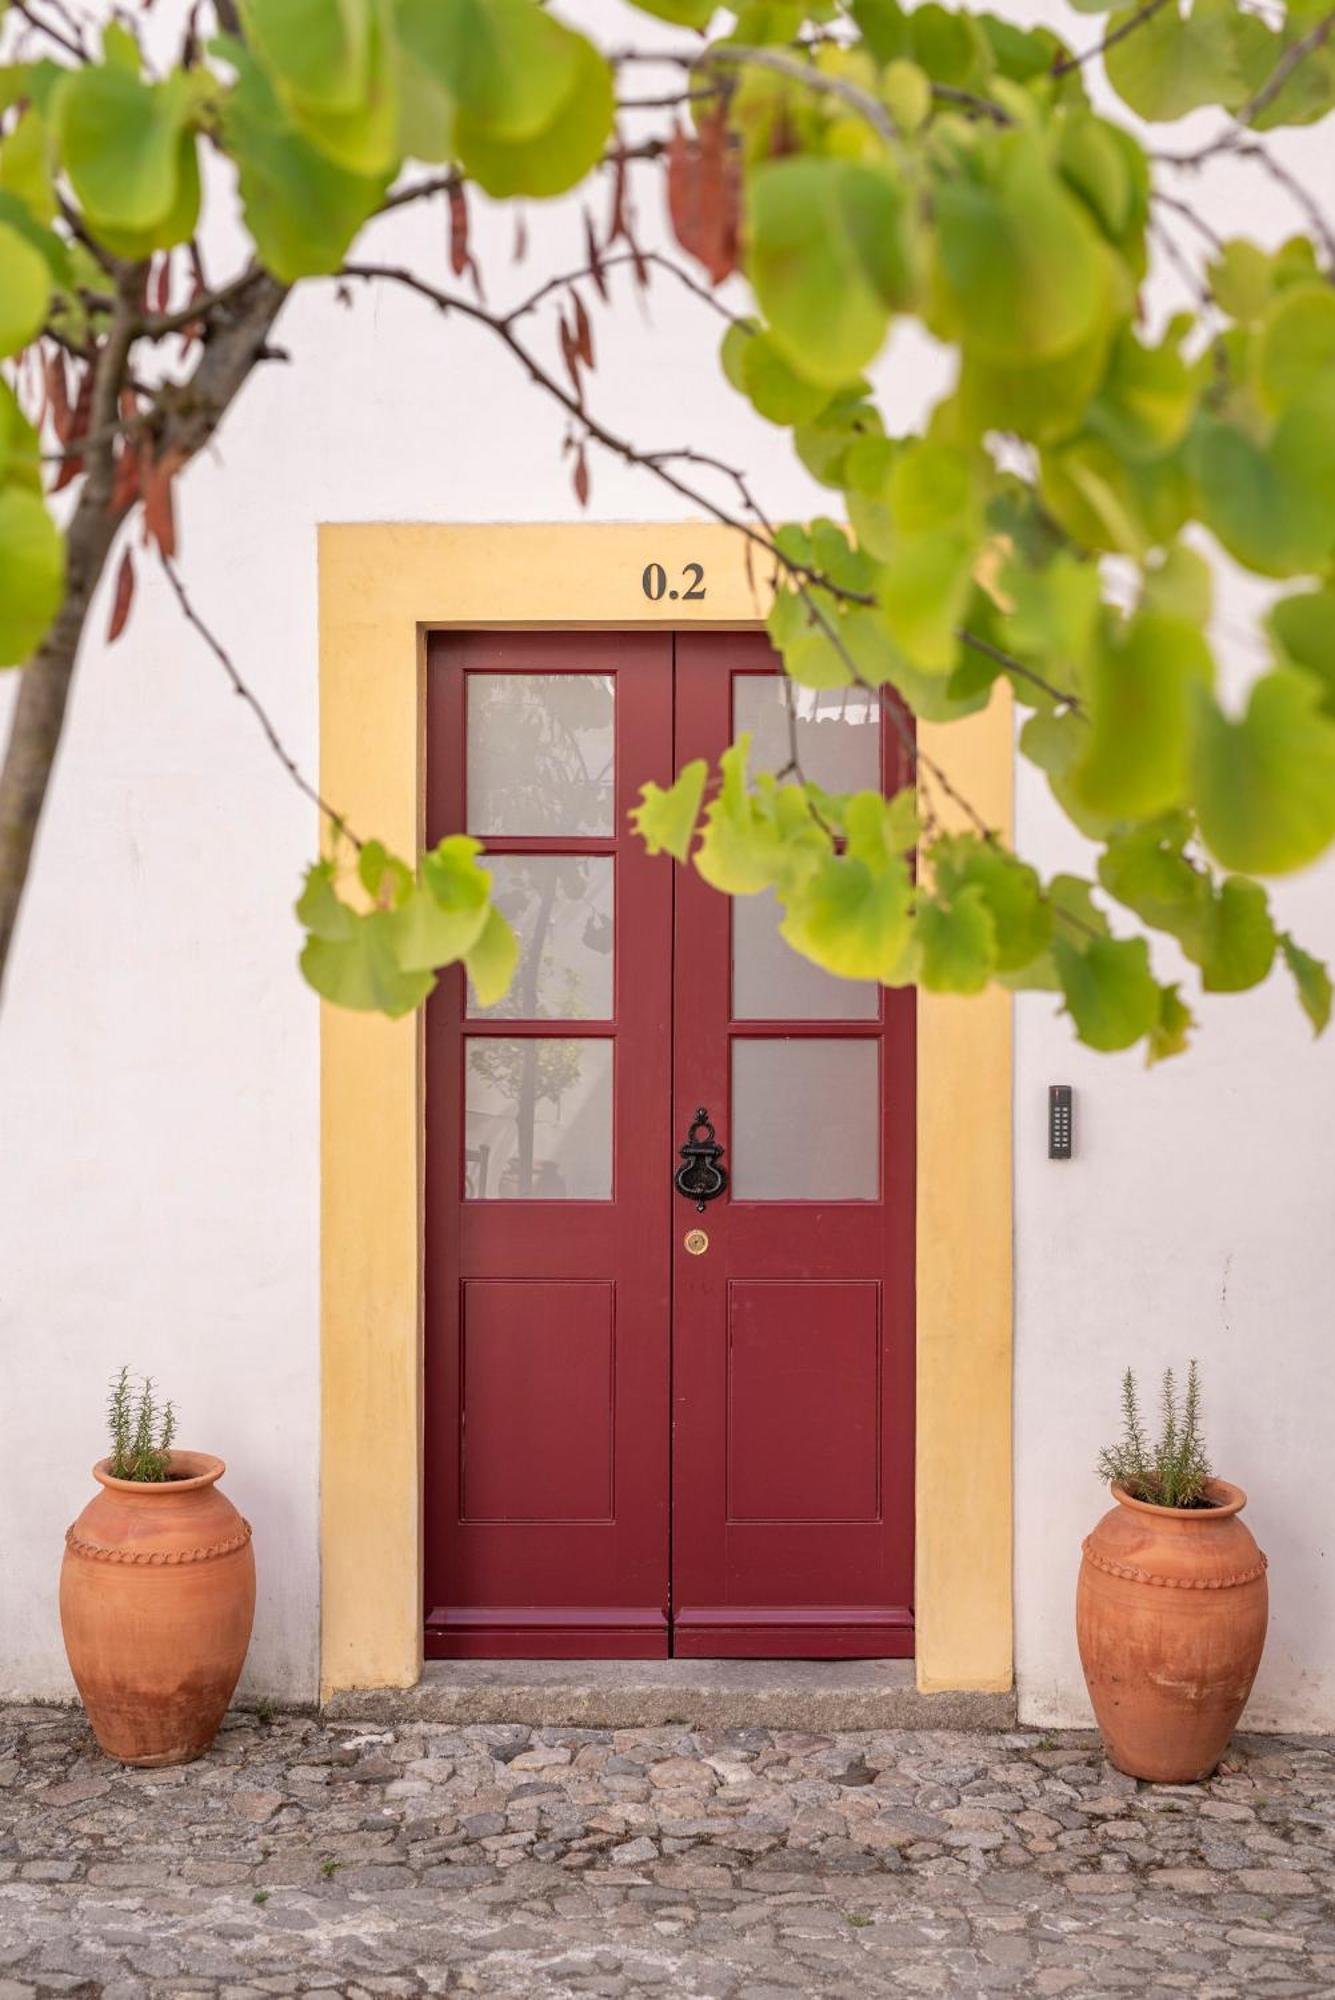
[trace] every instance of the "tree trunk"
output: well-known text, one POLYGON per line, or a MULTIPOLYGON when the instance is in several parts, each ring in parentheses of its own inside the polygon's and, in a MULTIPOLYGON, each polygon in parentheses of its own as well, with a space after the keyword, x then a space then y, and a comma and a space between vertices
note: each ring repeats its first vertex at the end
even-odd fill
MULTIPOLYGON (((67 536, 66 594, 53 626, 23 672, 0 781, 0 992, 30 870, 35 839, 62 733, 70 689, 89 608, 127 509, 112 506, 114 447, 108 441, 93 454, 67 536)), ((232 299, 208 330, 205 351, 188 383, 168 386, 155 407, 157 455, 183 466, 206 444, 263 352, 267 337, 286 297, 286 287, 257 268, 247 289, 232 299)), ((122 381, 135 335, 139 278, 130 272, 121 288, 120 308, 100 357, 90 428, 98 434, 108 428, 118 410, 122 381)))

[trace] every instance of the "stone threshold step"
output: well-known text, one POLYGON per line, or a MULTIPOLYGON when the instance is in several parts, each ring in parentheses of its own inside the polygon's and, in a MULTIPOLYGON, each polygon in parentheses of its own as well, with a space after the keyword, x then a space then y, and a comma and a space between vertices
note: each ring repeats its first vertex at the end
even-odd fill
POLYGON ((532 1727, 651 1727, 676 1724, 712 1728, 759 1727, 816 1732, 904 1729, 1006 1729, 1015 1725, 1015 1692, 918 1692, 912 1661, 692 1660, 646 1661, 428 1661, 418 1685, 407 1689, 370 1689, 339 1693, 323 1705, 328 1719, 383 1724, 435 1723, 454 1725, 510 1722, 532 1727))

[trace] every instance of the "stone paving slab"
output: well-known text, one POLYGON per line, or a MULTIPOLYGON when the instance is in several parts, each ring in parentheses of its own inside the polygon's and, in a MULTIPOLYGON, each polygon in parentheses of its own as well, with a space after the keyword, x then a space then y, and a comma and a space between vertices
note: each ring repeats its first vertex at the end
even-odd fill
POLYGON ((250 2000, 264 1996, 655 1995, 704 2000, 797 2000, 797 1996, 1135 1994, 1138 2000, 1335 1994, 1335 1742, 1242 1737, 1207 1786, 1145 1788, 1108 1769, 1092 1736, 1027 1731, 799 1733, 757 1727, 618 1729, 348 1722, 297 1715, 233 1714, 210 1757, 183 1769, 135 1773, 103 1760, 77 1711, 0 1707, 0 2000, 55 1994, 129 2000, 184 1995, 250 2000))

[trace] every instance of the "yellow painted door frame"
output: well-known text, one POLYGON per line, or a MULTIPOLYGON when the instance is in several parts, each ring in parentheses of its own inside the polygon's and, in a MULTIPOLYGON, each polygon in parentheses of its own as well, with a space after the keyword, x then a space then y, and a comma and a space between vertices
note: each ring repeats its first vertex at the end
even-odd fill
MULTIPOLYGON (((412 1685, 422 1665, 422 1072, 420 1019, 396 1022, 321 1008, 321 1686, 324 1697, 345 1688, 412 1685)), ((358 831, 412 854, 423 838, 425 632, 438 628, 753 628, 763 620, 769 591, 753 578, 739 533, 711 523, 574 525, 336 524, 319 529, 320 775, 322 793, 358 831), (704 600, 649 599, 641 581, 650 562, 689 585, 688 563, 704 569, 704 600)), ((916 1661, 921 1690, 1004 1690, 1012 1684, 1011 1254, 1012 1110, 1010 1001, 998 992, 968 999, 919 995, 917 1157, 916 1661)), ((994 828, 1010 833, 1013 759, 1010 700, 1000 686, 987 710, 947 729, 921 725, 921 745, 994 828)))

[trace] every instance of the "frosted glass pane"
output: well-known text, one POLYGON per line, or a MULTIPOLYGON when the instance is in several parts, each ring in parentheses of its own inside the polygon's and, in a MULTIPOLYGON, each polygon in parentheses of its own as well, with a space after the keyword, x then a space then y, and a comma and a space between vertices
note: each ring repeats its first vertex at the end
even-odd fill
POLYGON ((731 1176, 733 1197, 745 1200, 838 1200, 875 1199, 879 1191, 879 1128, 878 1045, 874 1040, 734 1039, 732 1046, 731 1176))
POLYGON ((503 999, 491 1007, 479 1007, 470 995, 469 1015, 516 1018, 608 1019, 613 1012, 613 860, 609 857, 532 855, 488 858, 484 863, 493 877, 493 901, 519 935, 520 955, 515 978, 503 999))
POLYGON ((467 830, 480 835, 611 835, 614 829, 614 685, 612 676, 599 674, 468 674, 467 678, 467 830))
POLYGON ((466 1190, 470 1198, 610 1199, 612 1176, 612 1041, 599 1038, 468 1039, 466 1043, 465 1104, 466 1190))
POLYGON ((736 1019, 875 1019, 879 1013, 880 988, 872 981, 837 979, 791 949, 778 932, 781 910, 772 892, 735 898, 732 904, 733 1014, 736 1019))
POLYGON ((795 711, 798 754, 804 776, 835 793, 880 788, 880 708, 874 693, 860 688, 814 690, 800 687, 783 675, 736 675, 733 684, 734 734, 752 733, 751 769, 777 772, 791 761, 791 743, 787 704, 791 700, 795 711))

